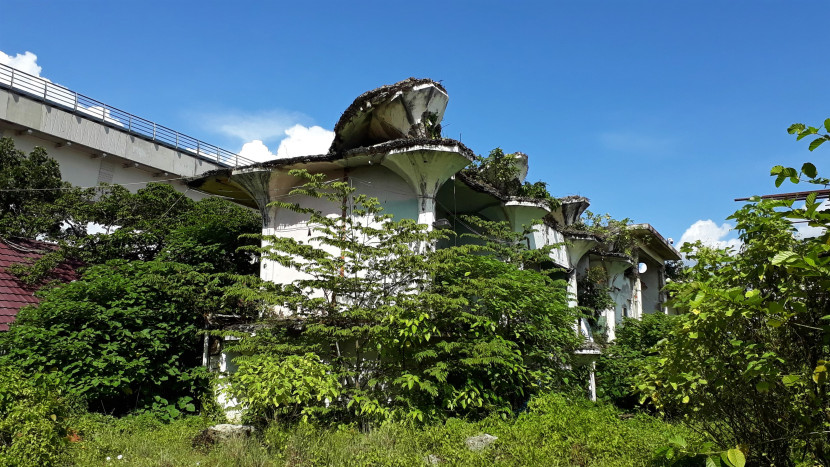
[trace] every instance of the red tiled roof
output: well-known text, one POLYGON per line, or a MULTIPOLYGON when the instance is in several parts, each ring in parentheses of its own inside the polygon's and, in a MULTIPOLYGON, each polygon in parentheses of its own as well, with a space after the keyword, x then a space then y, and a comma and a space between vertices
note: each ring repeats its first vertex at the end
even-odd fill
POLYGON ((32 240, 8 240, 0 238, 0 331, 7 331, 14 320, 20 308, 30 304, 38 304, 38 299, 34 296, 34 292, 47 283, 55 281, 68 282, 78 279, 77 269, 81 263, 74 261, 68 261, 61 264, 52 271, 49 276, 40 283, 33 285, 28 285, 20 281, 13 275, 7 271, 9 265, 23 263, 29 263, 34 261, 50 251, 55 249, 55 245, 32 240))

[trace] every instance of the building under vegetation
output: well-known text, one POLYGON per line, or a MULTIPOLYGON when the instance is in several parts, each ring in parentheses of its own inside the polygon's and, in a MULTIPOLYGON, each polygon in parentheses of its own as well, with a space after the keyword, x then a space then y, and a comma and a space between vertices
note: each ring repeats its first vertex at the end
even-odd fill
MULTIPOLYGON (((260 210, 263 220, 262 235, 306 240, 311 234, 306 215, 274 205, 273 201, 291 201, 335 217, 354 215, 320 199, 289 194, 305 181, 288 172, 298 169, 325 174, 326 179, 350 182, 358 193, 379 199, 386 212, 400 218, 413 219, 431 229, 453 229, 455 242, 464 241, 462 234, 476 232, 466 216, 507 222, 516 233, 527 229, 525 240, 530 249, 550 247, 549 264, 564 270, 573 304, 588 307, 590 316, 574 325, 587 341, 581 353, 590 361, 599 351, 594 340, 614 340, 616 327, 625 317, 638 318, 645 313, 668 313, 663 292, 666 262, 680 259, 678 252, 649 224, 630 225, 582 217, 590 201, 576 196, 557 199, 550 196, 542 183, 526 183, 527 156, 520 153, 506 155, 497 150, 487 158, 481 158, 459 141, 442 137, 440 124, 449 98, 445 87, 431 79, 409 79, 364 93, 349 106, 335 126, 335 138, 327 154, 283 158, 241 167, 216 169, 192 181, 190 186, 201 191, 230 198, 239 203, 260 210)), ((303 275, 272 260, 263 259, 260 274, 266 280, 287 285, 303 275)))

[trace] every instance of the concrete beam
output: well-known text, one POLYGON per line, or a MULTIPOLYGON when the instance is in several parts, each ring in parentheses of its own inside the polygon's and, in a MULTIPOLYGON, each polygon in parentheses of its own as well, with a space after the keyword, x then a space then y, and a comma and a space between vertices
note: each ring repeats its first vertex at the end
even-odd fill
POLYGON ((211 170, 219 168, 218 164, 194 157, 161 144, 138 137, 118 128, 117 123, 107 124, 84 118, 50 105, 0 88, 0 124, 18 129, 27 135, 34 136, 53 142, 61 147, 86 148, 92 154, 104 153, 120 157, 128 161, 146 166, 157 172, 166 172, 180 176, 195 176, 211 170))

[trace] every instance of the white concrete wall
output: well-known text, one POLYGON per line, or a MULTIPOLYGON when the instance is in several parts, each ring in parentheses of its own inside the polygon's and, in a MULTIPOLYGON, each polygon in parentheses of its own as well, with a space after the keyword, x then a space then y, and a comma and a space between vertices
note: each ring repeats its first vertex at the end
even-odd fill
POLYGON ((661 273, 659 269, 660 265, 658 263, 645 259, 641 259, 647 266, 647 272, 640 274, 640 279, 642 283, 642 304, 644 313, 652 313, 660 311, 660 300, 661 296, 660 285, 660 277, 661 273))
MULTIPOLYGON (((356 189, 355 195, 362 194, 376 198, 380 201, 386 213, 394 214, 395 219, 410 218, 416 218, 418 213, 416 195, 403 180, 386 168, 379 166, 370 166, 349 170, 346 177, 356 189)), ((269 225, 263 227, 263 235, 294 239, 299 242, 308 243, 313 237, 318 235, 308 223, 308 216, 286 209, 271 207, 268 212, 270 220, 269 225)), ((315 209, 330 217, 339 217, 343 214, 338 203, 333 203, 323 199, 284 195, 293 187, 277 186, 278 183, 286 181, 285 177, 272 176, 269 187, 270 191, 283 202, 299 203, 304 207, 315 209)), ((283 266, 272 260, 263 259, 261 263, 261 278, 272 282, 285 284, 307 277, 298 271, 283 266)), ((342 180, 346 172, 339 170, 326 173, 326 180, 342 180)))
POLYGON ((624 272, 618 272, 609 279, 610 289, 610 294, 615 303, 614 308, 605 311, 608 341, 613 341, 616 337, 616 327, 621 324, 624 317, 624 308, 628 309, 628 316, 631 316, 633 287, 630 279, 625 276, 624 272))
POLYGON ((0 128, 0 137, 9 137, 14 140, 16 148, 28 154, 37 146, 44 148, 49 156, 53 158, 59 163, 62 179, 76 186, 85 187, 93 187, 101 183, 118 184, 122 185, 131 192, 146 187, 147 183, 168 181, 175 189, 181 192, 187 192, 187 196, 195 200, 203 199, 208 195, 188 189, 184 180, 177 180, 183 178, 170 173, 166 176, 159 172, 153 172, 144 166, 135 167, 123 159, 115 156, 99 157, 92 157, 87 149, 75 145, 56 147, 56 143, 40 137, 36 134, 20 134, 16 131, 0 128))
POLYGON ((533 233, 531 242, 532 248, 541 248, 550 245, 557 245, 550 253, 552 261, 559 265, 567 267, 575 267, 570 263, 567 246, 566 247, 564 235, 560 232, 546 225, 538 225, 533 233))

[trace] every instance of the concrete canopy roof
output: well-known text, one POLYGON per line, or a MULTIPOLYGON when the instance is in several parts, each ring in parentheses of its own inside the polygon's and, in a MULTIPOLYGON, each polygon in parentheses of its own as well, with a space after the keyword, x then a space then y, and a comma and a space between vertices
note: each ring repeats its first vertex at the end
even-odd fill
POLYGON ((394 84, 380 87, 362 94, 348 107, 334 127, 335 137, 329 152, 337 153, 360 147, 372 146, 379 143, 398 139, 428 137, 424 120, 429 112, 435 119, 434 124, 439 124, 442 119, 448 100, 446 89, 441 84, 429 79, 409 78, 394 84))
POLYGON ((652 225, 645 223, 628 225, 628 228, 637 239, 642 242, 645 246, 659 255, 664 260, 681 260, 681 255, 652 225))
MULTIPOLYGON (((257 196, 233 179, 244 174, 250 177, 257 172, 265 173, 279 170, 283 172, 293 169, 304 169, 310 172, 319 172, 340 168, 379 164, 387 166, 411 184, 413 180, 408 167, 419 172, 416 178, 433 173, 449 170, 447 177, 475 159, 475 154, 460 142, 451 139, 435 138, 428 125, 439 126, 448 100, 448 95, 444 87, 432 80, 410 78, 394 84, 380 87, 362 94, 348 107, 335 126, 335 138, 327 154, 312 155, 277 159, 236 168, 214 170, 188 183, 190 187, 213 194, 224 196, 246 206, 257 207, 257 196)), ((442 177, 438 177, 432 182, 443 183, 442 177)))
POLYGON ((310 172, 321 172, 338 168, 356 167, 382 163, 384 158, 393 153, 398 154, 417 151, 426 151, 446 154, 450 156, 456 154, 469 161, 474 160, 474 153, 460 142, 450 139, 433 139, 419 138, 417 139, 401 139, 378 144, 370 147, 362 147, 335 154, 326 154, 277 159, 237 168, 229 168, 213 170, 196 179, 189 181, 188 185, 192 188, 212 194, 226 197, 240 204, 254 208, 258 207, 255 198, 233 180, 235 175, 247 174, 253 172, 269 172, 277 170, 286 171, 294 169, 304 169, 310 172))

